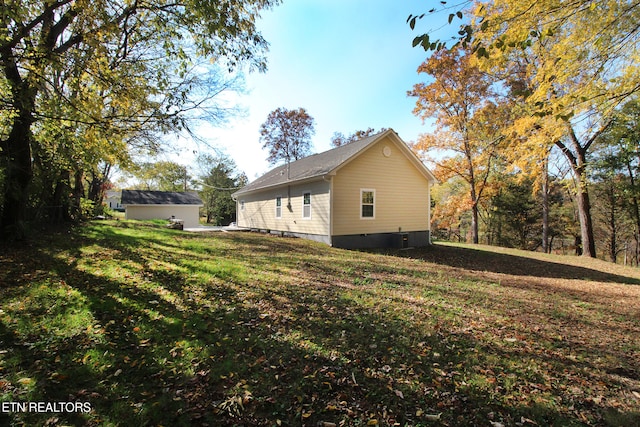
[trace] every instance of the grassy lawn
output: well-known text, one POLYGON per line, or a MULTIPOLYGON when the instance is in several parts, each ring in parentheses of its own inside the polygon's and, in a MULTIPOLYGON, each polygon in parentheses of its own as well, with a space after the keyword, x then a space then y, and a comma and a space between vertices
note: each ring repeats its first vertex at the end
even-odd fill
POLYGON ((428 249, 371 253, 340 250, 303 240, 247 233, 188 234, 153 223, 106 221, 91 223, 67 233, 50 235, 19 248, 0 248, 0 405, 0 425, 187 426, 191 425, 338 426, 378 425, 423 426, 503 426, 640 425, 640 271, 599 261, 482 247, 437 244, 428 249), (5 406, 18 402, 87 402, 89 412, 10 411, 5 406))

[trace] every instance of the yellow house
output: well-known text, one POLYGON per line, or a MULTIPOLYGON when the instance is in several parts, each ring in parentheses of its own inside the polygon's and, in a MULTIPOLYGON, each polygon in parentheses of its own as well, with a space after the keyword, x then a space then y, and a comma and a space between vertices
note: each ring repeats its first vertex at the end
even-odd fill
POLYGON ((281 233, 310 239, 345 248, 406 247, 427 246, 430 242, 430 187, 436 180, 433 175, 392 129, 375 135, 277 167, 249 184, 232 195, 237 204, 237 226, 281 233))

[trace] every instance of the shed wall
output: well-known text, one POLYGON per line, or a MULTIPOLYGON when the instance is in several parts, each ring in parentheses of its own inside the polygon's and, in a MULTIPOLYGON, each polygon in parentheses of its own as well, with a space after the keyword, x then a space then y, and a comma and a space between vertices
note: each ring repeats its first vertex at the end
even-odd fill
POLYGON ((184 220, 184 227, 195 227, 199 225, 199 207, 194 205, 162 205, 128 205, 125 210, 125 219, 132 219, 144 220, 153 219, 167 219, 173 217, 184 220))

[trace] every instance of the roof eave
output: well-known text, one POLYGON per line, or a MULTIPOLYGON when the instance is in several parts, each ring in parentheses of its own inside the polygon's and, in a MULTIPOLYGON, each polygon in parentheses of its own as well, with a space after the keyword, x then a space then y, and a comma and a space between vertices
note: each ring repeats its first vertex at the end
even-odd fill
POLYGON ((231 198, 235 199, 239 196, 251 194, 279 188, 291 185, 296 185, 323 180, 325 176, 332 174, 330 173, 325 173, 301 179, 295 179, 280 183, 256 188, 246 191, 240 190, 237 192, 231 194, 231 198))

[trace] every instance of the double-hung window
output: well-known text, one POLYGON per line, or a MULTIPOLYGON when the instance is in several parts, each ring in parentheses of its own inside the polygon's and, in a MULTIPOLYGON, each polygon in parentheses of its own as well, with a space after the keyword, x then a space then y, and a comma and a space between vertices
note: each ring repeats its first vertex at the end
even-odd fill
POLYGON ((278 219, 282 218, 282 198, 281 196, 277 196, 276 198, 275 217, 278 219))
POLYGON ((311 192, 304 192, 303 195, 303 208, 302 215, 304 219, 311 219, 311 192))
POLYGON ((360 214, 361 219, 375 219, 375 190, 369 189, 361 189, 361 216, 360 214))

